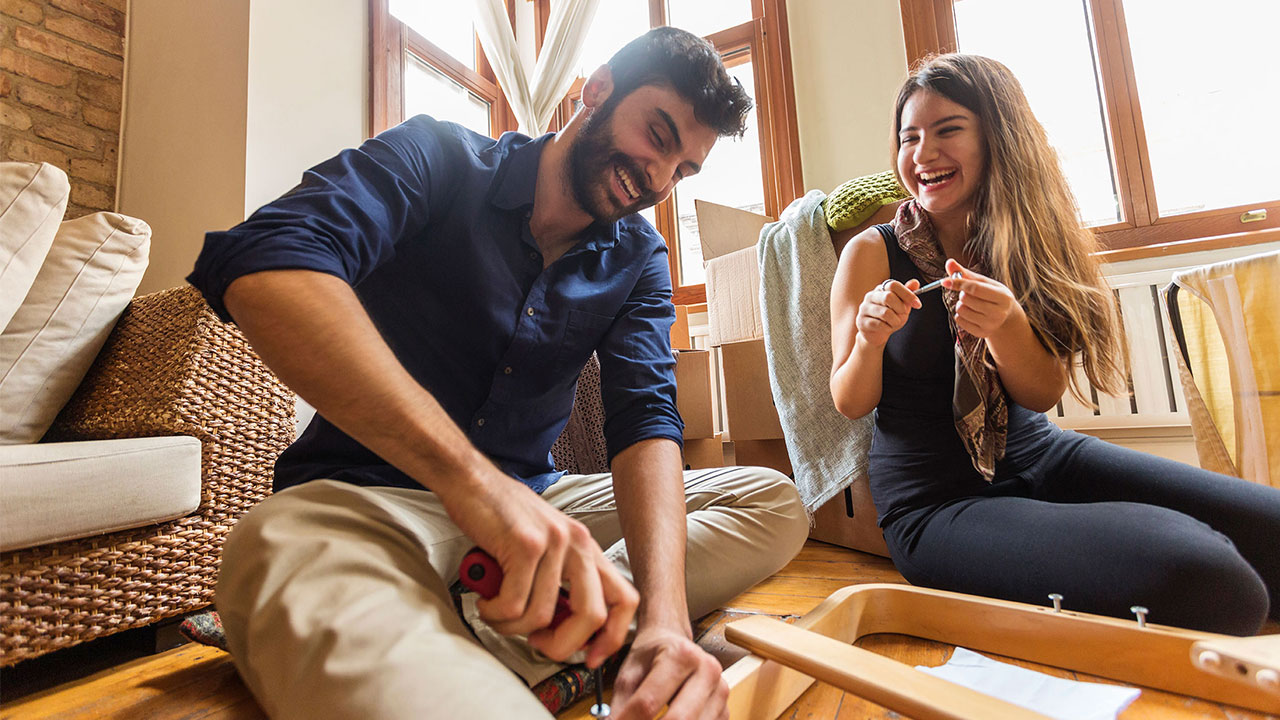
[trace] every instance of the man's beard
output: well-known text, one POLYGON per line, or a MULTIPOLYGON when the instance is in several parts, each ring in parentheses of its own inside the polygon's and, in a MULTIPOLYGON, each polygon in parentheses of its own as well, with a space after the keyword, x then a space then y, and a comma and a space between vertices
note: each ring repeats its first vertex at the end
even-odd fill
POLYGON ((604 105, 585 118, 584 125, 570 147, 568 169, 570 186, 576 203, 598 223, 608 224, 657 203, 658 198, 648 189, 647 177, 633 159, 617 150, 612 133, 611 121, 616 104, 607 101, 604 105), (640 196, 628 205, 619 205, 611 187, 615 179, 614 166, 620 166, 630 178, 640 196))

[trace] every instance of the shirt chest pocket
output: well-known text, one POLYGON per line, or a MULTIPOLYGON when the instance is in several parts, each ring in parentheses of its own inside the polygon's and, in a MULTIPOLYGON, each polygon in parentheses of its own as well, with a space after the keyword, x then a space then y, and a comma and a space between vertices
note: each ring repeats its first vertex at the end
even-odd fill
POLYGON ((568 315, 559 354, 561 363, 573 367, 581 367, 600 344, 615 318, 608 315, 602 315, 578 309, 570 309, 568 315))

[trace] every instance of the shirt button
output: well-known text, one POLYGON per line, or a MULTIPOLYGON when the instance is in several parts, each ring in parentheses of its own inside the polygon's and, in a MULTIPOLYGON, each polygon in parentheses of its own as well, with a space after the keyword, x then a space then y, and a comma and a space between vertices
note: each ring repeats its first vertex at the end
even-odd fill
POLYGON ((526 310, 526 314, 531 317, 535 314, 534 308, 530 307, 529 306, 526 310))
POLYGON ((483 418, 479 418, 476 423, 478 427, 483 427, 487 421, 483 418))
POLYGON ((513 370, 514 369, 510 366, 506 366, 504 369, 504 374, 508 375, 512 374, 513 370))
POLYGON ((539 256, 537 252, 532 250, 529 254, 530 259, 533 260, 537 260, 539 256))

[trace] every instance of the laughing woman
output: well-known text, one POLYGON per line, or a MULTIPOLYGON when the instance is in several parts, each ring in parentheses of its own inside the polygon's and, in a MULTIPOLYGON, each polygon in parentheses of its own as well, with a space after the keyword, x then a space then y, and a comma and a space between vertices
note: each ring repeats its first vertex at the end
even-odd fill
POLYGON ((891 224, 877 226, 855 237, 842 252, 832 292, 833 360, 831 391, 838 410, 852 418, 877 410, 869 477, 881 527, 897 568, 913 584, 1037 604, 1060 592, 1071 610, 1125 617, 1134 604, 1148 607, 1152 622, 1234 634, 1253 634, 1280 607, 1280 490, 1212 473, 1059 429, 1044 416, 1068 388, 1082 396, 1069 369, 1077 361, 1095 389, 1123 393, 1124 340, 1112 295, 1099 274, 1093 234, 1079 226, 1073 200, 1057 161, 1014 76, 1000 63, 976 55, 937 56, 917 70, 901 88, 895 107, 896 171, 910 195, 891 224), (941 278, 941 291, 914 292, 941 278))

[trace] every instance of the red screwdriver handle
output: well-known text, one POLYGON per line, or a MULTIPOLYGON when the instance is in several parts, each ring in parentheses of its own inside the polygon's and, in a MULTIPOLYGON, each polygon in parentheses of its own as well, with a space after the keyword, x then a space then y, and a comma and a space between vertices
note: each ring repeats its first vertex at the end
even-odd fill
MULTIPOLYGON (((491 599, 498 595, 503 577, 502 569, 496 560, 480 547, 474 547, 462 559, 459 571, 459 580, 464 587, 477 593, 485 599, 491 599)), ((557 599, 554 614, 548 629, 554 629, 571 614, 568 593, 562 588, 557 599)))

